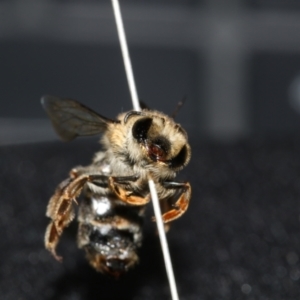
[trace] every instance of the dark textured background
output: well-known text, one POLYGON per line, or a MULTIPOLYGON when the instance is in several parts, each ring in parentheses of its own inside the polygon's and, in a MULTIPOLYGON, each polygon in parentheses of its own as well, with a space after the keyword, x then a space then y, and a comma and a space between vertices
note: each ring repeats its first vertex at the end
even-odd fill
MULTIPOLYGON (((300 299, 300 269, 299 258, 300 244, 299 207, 300 185, 299 173, 300 167, 300 139, 290 138, 255 138, 231 143, 214 142, 192 138, 193 155, 191 163, 177 178, 190 180, 193 190, 191 205, 186 215, 174 223, 168 237, 180 298, 188 300, 201 299, 230 299, 289 300, 300 299)), ((61 264, 56 262, 43 248, 43 234, 48 221, 45 216, 45 209, 49 198, 57 184, 66 177, 69 169, 79 164, 88 164, 93 154, 99 147, 95 139, 83 139, 66 144, 58 142, 6 147, 0 148, 0 234, 1 238, 0 255, 0 299, 155 299, 169 299, 169 290, 158 239, 155 233, 155 227, 150 220, 152 209, 150 204, 145 222, 145 237, 140 253, 141 263, 122 278, 116 281, 95 272, 85 260, 83 251, 77 249, 75 238, 76 232, 76 221, 67 229, 58 248, 65 261, 61 264)))

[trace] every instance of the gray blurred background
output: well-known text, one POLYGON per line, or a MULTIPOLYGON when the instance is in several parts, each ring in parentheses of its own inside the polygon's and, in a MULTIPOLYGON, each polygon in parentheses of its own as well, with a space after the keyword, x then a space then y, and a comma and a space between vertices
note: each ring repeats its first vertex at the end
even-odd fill
MULTIPOLYGON (((171 114, 179 101, 186 97, 186 102, 177 119, 185 128, 201 137, 206 136, 217 139, 234 139, 253 134, 282 134, 297 133, 300 128, 300 0, 294 0, 133 0, 120 0, 121 4, 139 97, 151 107, 171 114)), ((42 95, 49 94, 76 99, 107 117, 112 117, 132 107, 126 79, 110 0, 0 0, 0 145, 42 141, 56 139, 39 101, 42 95)))

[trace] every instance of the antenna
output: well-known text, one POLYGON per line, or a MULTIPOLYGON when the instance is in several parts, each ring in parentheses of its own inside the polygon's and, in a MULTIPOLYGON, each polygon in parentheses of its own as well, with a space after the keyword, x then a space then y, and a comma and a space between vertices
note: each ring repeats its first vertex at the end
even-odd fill
MULTIPOLYGON (((151 195, 157 226, 158 231, 164 259, 165 265, 170 287, 172 298, 172 300, 179 300, 176 283, 175 279, 171 260, 167 241, 164 228, 163 223, 161 216, 161 211, 157 194, 154 182, 150 177, 149 179, 149 187, 151 195)), ((134 79, 132 67, 128 49, 124 27, 120 8, 118 0, 111 0, 115 17, 120 44, 124 63, 127 78, 132 100, 134 110, 141 111, 138 99, 136 87, 134 79)))

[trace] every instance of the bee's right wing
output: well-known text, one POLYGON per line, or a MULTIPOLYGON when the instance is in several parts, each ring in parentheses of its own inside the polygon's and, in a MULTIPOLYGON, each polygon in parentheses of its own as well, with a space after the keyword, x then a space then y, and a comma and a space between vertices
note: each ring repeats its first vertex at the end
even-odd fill
POLYGON ((106 130, 108 124, 113 123, 118 123, 119 121, 112 120, 104 117, 95 112, 82 104, 74 100, 68 99, 61 99, 57 97, 51 96, 43 96, 41 100, 41 104, 47 113, 52 123, 54 128, 57 133, 62 139, 66 141, 70 141, 79 136, 85 136, 96 135, 101 133, 106 130))

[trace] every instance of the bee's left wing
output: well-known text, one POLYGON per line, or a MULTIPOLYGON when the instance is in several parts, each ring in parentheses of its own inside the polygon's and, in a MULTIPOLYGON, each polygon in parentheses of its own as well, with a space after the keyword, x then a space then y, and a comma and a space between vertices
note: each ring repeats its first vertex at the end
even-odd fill
POLYGON ((41 100, 41 104, 47 113, 52 123, 54 128, 57 133, 62 139, 66 141, 70 141, 79 136, 85 136, 96 135, 101 133, 105 131, 109 123, 118 123, 119 121, 112 120, 104 117, 95 112, 82 104, 74 100, 68 99, 61 99, 57 97, 51 96, 43 96, 41 100))

